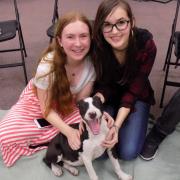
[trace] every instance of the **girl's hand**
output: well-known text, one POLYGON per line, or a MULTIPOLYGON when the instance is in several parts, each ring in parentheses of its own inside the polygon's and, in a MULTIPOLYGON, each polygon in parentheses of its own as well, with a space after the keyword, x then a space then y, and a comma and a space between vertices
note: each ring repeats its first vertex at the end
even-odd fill
POLYGON ((81 136, 84 130, 84 127, 83 122, 82 120, 79 124, 79 130, 81 136))
POLYGON ((107 147, 105 148, 110 148, 114 147, 114 146, 118 141, 118 132, 117 127, 113 126, 112 126, 107 135, 105 139, 102 144, 102 146, 107 147))
POLYGON ((80 131, 77 129, 71 128, 70 126, 70 129, 66 136, 67 136, 68 142, 70 146, 73 150, 78 150, 79 149, 81 144, 80 137, 80 131))
POLYGON ((110 128, 112 127, 114 123, 114 119, 106 112, 103 113, 103 118, 107 121, 107 125, 109 129, 110 128))

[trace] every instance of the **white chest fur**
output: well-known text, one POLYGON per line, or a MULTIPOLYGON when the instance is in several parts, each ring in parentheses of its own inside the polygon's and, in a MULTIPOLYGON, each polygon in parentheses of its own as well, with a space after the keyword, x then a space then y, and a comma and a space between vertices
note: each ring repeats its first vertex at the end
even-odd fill
POLYGON ((72 162, 64 160, 64 162, 65 162, 70 165, 75 166, 83 165, 84 164, 82 159, 81 157, 82 155, 89 158, 91 160, 93 160, 99 157, 104 153, 105 149, 102 145, 102 143, 105 139, 107 132, 108 132, 107 123, 105 120, 102 120, 101 125, 101 129, 99 134, 94 136, 90 130, 88 130, 89 134, 89 138, 83 141, 83 152, 80 152, 79 155, 79 160, 75 162, 72 162))

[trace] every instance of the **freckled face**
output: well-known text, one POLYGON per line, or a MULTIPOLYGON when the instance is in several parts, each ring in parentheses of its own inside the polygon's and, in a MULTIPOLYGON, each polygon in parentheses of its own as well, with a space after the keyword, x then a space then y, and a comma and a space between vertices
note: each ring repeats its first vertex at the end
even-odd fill
POLYGON ((80 61, 84 59, 84 58, 87 54, 89 52, 91 40, 90 39, 90 34, 88 25, 81 21, 77 20, 77 21, 69 23, 63 30, 62 33, 61 38, 59 38, 59 42, 67 56, 67 60, 70 61, 80 61))
MULTIPOLYGON (((104 37, 107 42, 111 45, 113 49, 119 50, 123 50, 127 48, 129 40, 130 30, 131 32, 131 26, 130 21, 128 24, 127 22, 127 27, 123 30, 120 31, 114 26, 111 32, 105 33, 107 32, 103 32, 104 37)), ((107 17, 106 16, 105 22, 111 24, 115 24, 120 21, 122 20, 129 21, 129 17, 127 15, 126 11, 122 8, 119 6, 120 7, 115 7, 107 17)))

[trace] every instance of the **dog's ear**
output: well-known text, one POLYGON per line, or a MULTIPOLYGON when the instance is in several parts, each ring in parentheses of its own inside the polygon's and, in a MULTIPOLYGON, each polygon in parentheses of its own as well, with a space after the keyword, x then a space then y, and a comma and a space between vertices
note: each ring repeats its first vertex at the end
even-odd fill
POLYGON ((93 99, 98 102, 102 103, 100 97, 98 96, 93 96, 93 99))
POLYGON ((103 111, 103 104, 100 97, 96 96, 94 96, 93 99, 93 104, 98 108, 102 111, 101 112, 103 111))

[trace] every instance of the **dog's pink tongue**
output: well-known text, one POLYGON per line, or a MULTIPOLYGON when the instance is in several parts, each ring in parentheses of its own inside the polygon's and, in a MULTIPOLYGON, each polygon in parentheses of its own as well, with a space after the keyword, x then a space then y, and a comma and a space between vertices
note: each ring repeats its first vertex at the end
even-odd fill
POLYGON ((100 128, 100 124, 99 126, 98 120, 92 120, 94 121, 90 121, 89 124, 91 130, 94 135, 95 135, 99 134, 100 128))

